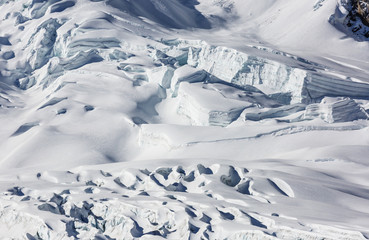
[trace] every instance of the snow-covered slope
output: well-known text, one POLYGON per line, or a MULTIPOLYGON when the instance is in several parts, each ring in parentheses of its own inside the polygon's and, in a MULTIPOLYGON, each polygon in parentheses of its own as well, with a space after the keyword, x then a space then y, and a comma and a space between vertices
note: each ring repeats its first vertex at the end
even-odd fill
POLYGON ((173 0, 51 0, 0 0, 0 237, 7 239, 310 239, 369 239, 368 130, 369 95, 368 44, 364 32, 353 33, 353 26, 346 25, 350 10, 347 1, 315 0, 201 0, 195 1, 173 0))

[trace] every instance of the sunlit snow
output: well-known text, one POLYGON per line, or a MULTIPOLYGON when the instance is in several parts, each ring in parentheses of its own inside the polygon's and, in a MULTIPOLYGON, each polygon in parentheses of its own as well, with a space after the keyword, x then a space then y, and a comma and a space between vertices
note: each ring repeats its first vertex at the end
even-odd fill
POLYGON ((369 238, 369 43, 369 29, 353 11, 349 0, 214 0, 0 0, 0 239, 287 239, 315 239, 352 240, 369 238))

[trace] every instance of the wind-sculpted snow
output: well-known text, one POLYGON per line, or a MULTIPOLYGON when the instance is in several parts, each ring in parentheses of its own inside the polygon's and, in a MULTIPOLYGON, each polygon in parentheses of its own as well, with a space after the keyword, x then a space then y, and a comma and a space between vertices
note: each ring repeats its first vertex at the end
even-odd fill
POLYGON ((56 0, 0 1, 0 238, 9 239, 340 239, 365 239, 369 238, 368 213, 368 133, 369 93, 366 42, 358 43, 335 29, 327 20, 336 8, 335 1, 285 0, 201 0, 195 1, 173 0, 56 0))

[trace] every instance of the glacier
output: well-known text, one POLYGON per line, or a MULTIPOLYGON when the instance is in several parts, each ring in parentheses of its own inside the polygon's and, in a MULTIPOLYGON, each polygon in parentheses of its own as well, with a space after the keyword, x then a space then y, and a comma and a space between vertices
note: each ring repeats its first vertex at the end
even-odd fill
MULTIPOLYGON (((262 215, 255 213, 255 209, 262 207, 257 205, 280 204, 272 202, 285 195, 293 201, 295 188, 291 187, 290 182, 297 186, 301 176, 289 176, 288 181, 277 178, 282 174, 274 173, 275 177, 262 175, 263 170, 216 164, 208 165, 199 165, 176 166, 147 170, 132 168, 120 170, 116 165, 109 166, 108 172, 95 169, 74 169, 59 179, 63 184, 54 192, 49 192, 42 196, 43 202, 38 201, 42 185, 25 187, 15 187, 2 197, 3 204, 20 201, 24 203, 31 202, 35 203, 32 208, 37 209, 45 216, 54 216, 61 219, 61 224, 51 226, 35 215, 24 213, 21 207, 3 206, 0 219, 4 224, 1 228, 15 231, 20 225, 28 230, 27 238, 44 239, 69 239, 82 238, 87 239, 100 238, 104 239, 115 238, 134 239, 138 238, 147 239, 158 238, 185 239, 189 238, 234 239, 289 239, 293 238, 310 239, 366 239, 360 233, 317 224, 298 226, 297 219, 282 216, 270 210, 262 215), (217 231, 234 219, 237 222, 230 231, 217 231), (228 208, 217 203, 224 202, 232 203, 228 208), (236 198, 237 195, 247 197, 247 202, 236 198), (213 188, 217 184, 225 185, 225 189, 213 188), (87 194, 79 194, 81 188, 86 190, 87 194), (274 196, 270 199, 267 192, 274 192, 274 196), (66 233, 61 233, 56 230, 66 228, 66 233), (251 227, 249 231, 242 230, 247 226, 251 227), (208 201, 213 202, 214 206, 208 206, 208 201), (280 225, 280 220, 288 226, 280 225), (206 198, 199 198, 202 194, 206 198)), ((28 179, 50 182, 61 172, 40 172, 35 176, 29 175, 28 179)), ((318 204, 320 197, 311 199, 318 204)), ((333 183, 325 190, 332 191, 333 183)), ((308 187, 311 183, 304 183, 308 187)))
POLYGON ((0 238, 9 239, 338 239, 369 239, 368 212, 368 137, 369 97, 367 28, 358 17, 350 19, 351 2, 342 0, 297 1, 267 0, 201 0, 195 1, 173 0, 51 0, 0 0, 0 238))

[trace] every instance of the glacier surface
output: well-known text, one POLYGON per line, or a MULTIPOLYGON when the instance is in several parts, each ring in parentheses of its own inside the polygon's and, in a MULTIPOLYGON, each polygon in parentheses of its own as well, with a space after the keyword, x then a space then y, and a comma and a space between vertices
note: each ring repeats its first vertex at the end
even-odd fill
POLYGON ((7 239, 338 239, 369 239, 368 131, 369 104, 368 55, 369 46, 366 40, 366 28, 359 18, 347 18, 351 9, 348 1, 222 0, 175 1, 163 0, 51 0, 0 0, 0 238, 7 239))

